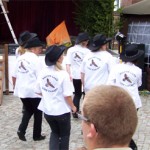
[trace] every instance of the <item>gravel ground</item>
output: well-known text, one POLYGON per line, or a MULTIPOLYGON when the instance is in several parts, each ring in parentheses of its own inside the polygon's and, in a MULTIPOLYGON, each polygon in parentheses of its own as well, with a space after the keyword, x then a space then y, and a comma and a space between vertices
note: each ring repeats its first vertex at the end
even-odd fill
MULTIPOLYGON (((49 140, 50 128, 44 118, 43 121, 43 125, 42 123, 43 132, 46 136, 46 140, 38 142, 33 141, 32 136, 33 119, 31 118, 26 134, 27 142, 20 141, 17 136, 16 132, 21 119, 22 112, 21 114, 22 105, 21 101, 16 97, 11 94, 9 95, 4 95, 3 99, 3 103, 0 107, 0 150, 48 150, 48 146, 49 140)), ((138 150, 150 150, 150 95, 146 94, 141 95, 143 107, 139 109, 138 114, 139 120, 136 132, 134 135, 133 139, 134 139, 138 146, 138 150)), ((70 150, 74 150, 78 147, 84 146, 81 133, 81 122, 77 119, 73 119, 72 117, 71 124, 72 122, 72 127, 70 141, 70 150)))

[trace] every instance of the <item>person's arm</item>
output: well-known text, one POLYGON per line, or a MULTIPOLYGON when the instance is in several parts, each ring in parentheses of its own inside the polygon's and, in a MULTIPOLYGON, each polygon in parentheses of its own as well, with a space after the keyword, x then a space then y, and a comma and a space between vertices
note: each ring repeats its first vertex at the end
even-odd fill
POLYGON ((84 82, 85 74, 81 72, 81 80, 83 87, 84 90, 84 82))
POLYGON ((16 82, 16 77, 14 77, 12 76, 13 88, 14 90, 16 82))
POLYGON ((42 93, 39 93, 35 92, 36 94, 42 96, 42 93))
POLYGON ((65 96, 65 99, 67 103, 71 108, 71 109, 74 113, 78 110, 77 109, 73 103, 72 98, 71 96, 67 96, 66 98, 65 96))
POLYGON ((70 64, 66 64, 66 69, 69 75, 71 82, 72 80, 71 69, 71 65, 70 64))
POLYGON ((137 84, 139 88, 142 84, 142 70, 140 68, 140 71, 138 75, 138 81, 137 84))
POLYGON ((110 72, 106 83, 108 85, 115 85, 116 83, 117 74, 117 70, 116 67, 113 67, 110 72))

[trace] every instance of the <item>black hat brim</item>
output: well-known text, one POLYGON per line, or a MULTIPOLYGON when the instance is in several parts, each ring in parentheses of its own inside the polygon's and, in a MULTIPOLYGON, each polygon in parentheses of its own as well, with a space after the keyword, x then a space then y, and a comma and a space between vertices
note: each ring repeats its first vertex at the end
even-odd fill
POLYGON ((102 45, 98 46, 92 46, 94 45, 93 41, 91 41, 88 46, 88 48, 92 51, 97 51, 101 46, 102 45))
POLYGON ((88 41, 89 39, 90 38, 86 38, 81 40, 78 39, 74 42, 77 44, 78 44, 84 41, 88 41))
POLYGON ((121 60, 126 62, 129 61, 130 62, 136 60, 141 57, 144 53, 144 51, 140 50, 139 49, 137 55, 130 57, 126 56, 125 53, 126 52, 122 52, 120 55, 120 58, 121 60))
POLYGON ((63 49, 60 48, 59 54, 58 52, 57 57, 58 59, 55 61, 51 62, 49 59, 49 55, 47 55, 48 51, 46 53, 45 59, 45 63, 47 66, 51 66, 56 64, 57 61, 62 54, 65 50, 65 48, 61 48, 63 49))
POLYGON ((56 64, 56 62, 50 62, 47 55, 46 57, 45 55, 45 63, 47 66, 51 66, 56 64))
POLYGON ((24 46, 28 40, 32 39, 33 38, 37 37, 37 34, 35 33, 30 33, 30 38, 26 41, 22 41, 20 37, 18 40, 18 42, 20 46, 24 46))
POLYGON ((45 44, 42 42, 40 43, 36 43, 32 45, 26 45, 25 48, 30 48, 37 47, 41 47, 45 48, 45 44))
POLYGON ((97 46, 95 46, 93 41, 91 40, 88 47, 91 51, 95 51, 99 50, 100 47, 105 44, 111 41, 113 39, 111 38, 107 38, 103 43, 97 46))

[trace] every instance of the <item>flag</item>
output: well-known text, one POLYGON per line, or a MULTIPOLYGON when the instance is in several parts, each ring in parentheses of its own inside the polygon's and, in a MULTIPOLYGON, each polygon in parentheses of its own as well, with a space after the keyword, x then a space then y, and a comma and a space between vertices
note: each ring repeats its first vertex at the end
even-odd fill
POLYGON ((55 28, 54 29, 46 38, 46 41, 48 46, 56 44, 54 45, 61 45, 70 46, 71 44, 70 36, 69 36, 66 26, 65 21, 62 22, 55 28))

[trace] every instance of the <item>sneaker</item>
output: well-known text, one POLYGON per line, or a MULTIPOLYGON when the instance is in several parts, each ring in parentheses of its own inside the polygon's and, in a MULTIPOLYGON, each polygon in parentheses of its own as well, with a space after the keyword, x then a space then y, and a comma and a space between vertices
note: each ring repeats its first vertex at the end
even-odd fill
POLYGON ((18 130, 17 134, 20 140, 25 141, 27 141, 24 134, 19 131, 18 130))
POLYGON ((33 138, 34 141, 40 141, 45 139, 47 137, 42 135, 41 136, 37 138, 33 138))

